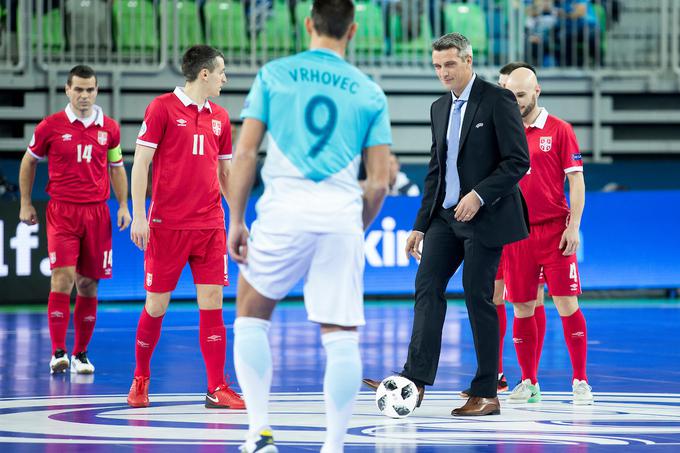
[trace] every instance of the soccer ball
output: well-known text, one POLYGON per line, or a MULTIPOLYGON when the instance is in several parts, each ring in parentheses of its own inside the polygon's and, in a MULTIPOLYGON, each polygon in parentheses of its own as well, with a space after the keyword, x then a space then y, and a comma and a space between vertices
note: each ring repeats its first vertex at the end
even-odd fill
POLYGON ((410 415, 416 407, 418 399, 418 391, 416 385, 408 379, 402 376, 395 375, 385 378, 381 383, 377 389, 376 396, 376 404, 379 410, 382 414, 392 418, 404 418, 410 415))

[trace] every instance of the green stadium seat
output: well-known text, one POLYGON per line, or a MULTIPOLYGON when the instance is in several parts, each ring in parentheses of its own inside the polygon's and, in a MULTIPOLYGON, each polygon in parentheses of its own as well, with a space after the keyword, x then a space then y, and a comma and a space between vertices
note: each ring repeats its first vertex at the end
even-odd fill
POLYGON ((479 5, 468 3, 452 3, 445 6, 444 13, 445 33, 457 32, 462 34, 469 39, 475 54, 482 55, 486 53, 488 46, 487 24, 485 14, 479 5))
POLYGON ((113 24, 115 41, 118 51, 124 54, 139 53, 147 53, 156 52, 159 48, 160 37, 157 31, 157 20, 153 2, 146 0, 115 0, 113 4, 113 24))
MULTIPOLYGON (((355 6, 355 20, 358 25, 357 33, 351 43, 354 47, 354 51, 361 56, 369 54, 374 54, 379 56, 385 54, 385 37, 383 16, 380 4, 370 0, 358 0, 355 6)), ((298 50, 304 50, 308 48, 309 44, 309 37, 305 29, 304 24, 305 18, 310 15, 312 4, 310 1, 303 1, 296 4, 295 13, 297 27, 298 45, 298 50)))
POLYGON ((258 49, 265 47, 269 53, 288 54, 294 50, 292 19, 289 6, 287 0, 274 0, 272 12, 265 23, 263 35, 258 40, 258 49))
POLYGON ((203 42, 198 7, 194 1, 182 0, 178 0, 174 2, 171 1, 167 2, 167 15, 168 45, 169 49, 173 49, 177 44, 177 51, 180 56, 185 50, 192 46, 203 42))
POLYGON ((383 55, 385 51, 385 37, 383 17, 381 6, 373 1, 365 1, 357 1, 355 7, 355 20, 358 26, 357 32, 353 40, 355 52, 359 54, 366 54, 383 55))
POLYGON ((599 34, 601 56, 603 59, 606 52, 607 46, 607 37, 606 33, 607 25, 607 13, 603 5, 599 4, 592 4, 593 8, 599 24, 600 30, 599 29, 600 35, 599 34))
POLYGON ((310 38, 306 31, 304 24, 306 16, 307 17, 311 15, 312 1, 301 1, 296 4, 295 11, 296 24, 297 44, 297 50, 306 50, 309 46, 310 38))
POLYGON ((408 54, 425 55, 430 53, 431 49, 432 34, 431 27, 427 14, 421 14, 421 19, 420 35, 410 40, 406 40, 403 28, 403 22, 401 18, 398 14, 390 14, 390 39, 392 43, 393 54, 399 55, 408 54))
MULTIPOLYGON (((33 17, 32 24, 32 38, 33 48, 36 49, 41 38, 42 42, 43 51, 47 53, 61 54, 65 48, 64 25, 60 10, 55 8, 42 15, 42 28, 40 25, 40 20, 37 15, 33 17)), ((18 26, 23 22, 18 19, 18 26)))
POLYGON ((222 50, 239 51, 248 49, 249 45, 246 33, 246 20, 243 5, 239 2, 231 0, 208 0, 205 5, 204 10, 206 21, 206 43, 222 50))

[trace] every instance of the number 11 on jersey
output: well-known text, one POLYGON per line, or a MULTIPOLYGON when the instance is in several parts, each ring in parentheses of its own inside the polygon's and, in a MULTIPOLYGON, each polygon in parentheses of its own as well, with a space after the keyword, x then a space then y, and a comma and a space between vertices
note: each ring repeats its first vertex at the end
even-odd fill
POLYGON ((193 137, 193 149, 192 154, 195 155, 204 155, 204 135, 200 134, 194 134, 193 137))

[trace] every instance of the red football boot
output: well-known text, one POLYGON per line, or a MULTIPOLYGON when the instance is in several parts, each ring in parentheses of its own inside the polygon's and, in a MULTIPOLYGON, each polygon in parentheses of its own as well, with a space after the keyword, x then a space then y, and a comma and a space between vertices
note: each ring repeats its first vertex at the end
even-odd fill
POLYGON ((150 404, 148 395, 149 377, 135 376, 132 383, 127 400, 129 406, 138 408, 143 407, 148 407, 150 404))
POLYGON ((214 392, 206 394, 205 405, 206 408, 235 409, 245 409, 246 407, 244 401, 240 395, 230 388, 228 384, 222 384, 216 388, 214 392))

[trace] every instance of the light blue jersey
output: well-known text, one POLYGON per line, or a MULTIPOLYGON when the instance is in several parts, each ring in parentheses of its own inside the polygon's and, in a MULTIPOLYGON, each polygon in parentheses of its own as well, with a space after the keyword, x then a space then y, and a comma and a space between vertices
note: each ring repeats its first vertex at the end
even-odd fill
POLYGON ((327 49, 315 49, 270 62, 259 71, 245 103, 241 118, 253 118, 263 122, 268 130, 267 156, 262 172, 265 190, 257 206, 258 219, 262 228, 279 230, 288 228, 316 232, 354 232, 362 228, 361 216, 362 208, 361 191, 357 179, 362 150, 371 146, 391 144, 391 133, 386 98, 380 87, 365 75, 334 52, 327 49))

